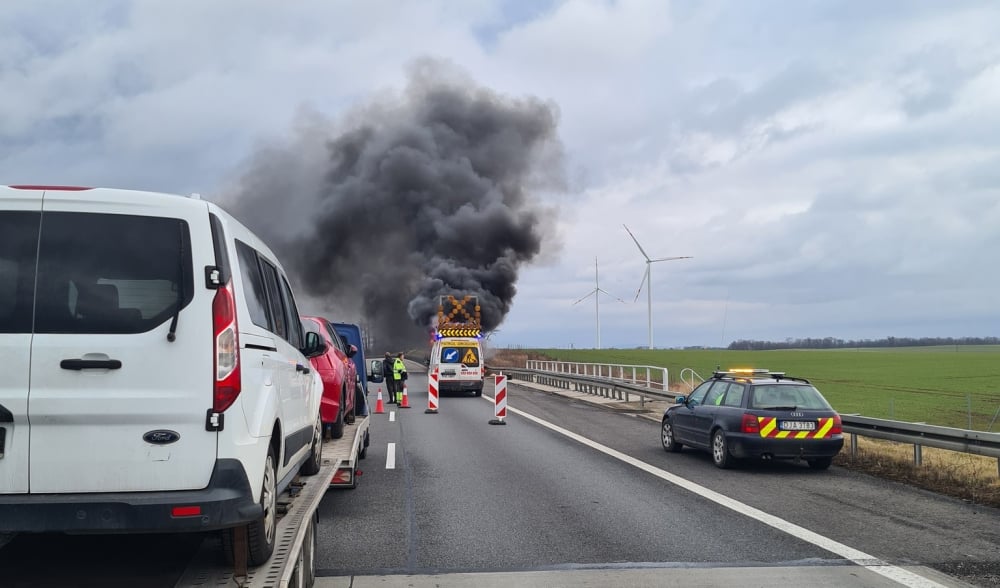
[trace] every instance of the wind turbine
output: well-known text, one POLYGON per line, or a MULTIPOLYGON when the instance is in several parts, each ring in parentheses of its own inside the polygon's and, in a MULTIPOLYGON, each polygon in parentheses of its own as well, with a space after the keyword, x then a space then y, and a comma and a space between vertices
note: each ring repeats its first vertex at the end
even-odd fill
POLYGON ((693 258, 690 256, 680 256, 651 259, 639 243, 627 226, 623 224, 623 226, 637 246, 645 259, 646 267, 642 281, 638 289, 634 301, 637 301, 644 284, 647 286, 648 322, 648 348, 653 350, 653 334, 651 304, 651 264, 659 262, 693 258))
POLYGON ((596 346, 597 349, 601 349, 600 334, 599 301, 599 297, 600 293, 603 293, 614 298, 620 302, 625 303, 623 300, 615 296, 600 288, 599 283, 599 275, 598 270, 597 257, 595 257, 595 288, 583 297, 572 304, 575 305, 581 302, 587 298, 593 295, 595 299, 596 329, 597 329, 596 336, 597 341, 596 346))

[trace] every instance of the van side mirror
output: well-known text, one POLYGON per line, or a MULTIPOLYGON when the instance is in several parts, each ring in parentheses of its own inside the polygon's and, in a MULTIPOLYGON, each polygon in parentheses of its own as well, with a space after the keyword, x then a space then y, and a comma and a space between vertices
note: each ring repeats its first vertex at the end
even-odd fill
POLYGON ((348 346, 347 354, 346 354, 348 358, 352 358, 357 354, 358 350, 357 346, 352 344, 348 346))
POLYGON ((686 404, 687 397, 683 395, 682 395, 675 397, 675 404, 686 404))
POLYGON ((383 366, 383 361, 378 359, 370 360, 368 367, 367 380, 376 383, 380 383, 384 381, 383 366))
POLYGON ((323 355, 328 349, 326 344, 317 333, 309 331, 305 335, 305 345, 301 350, 302 354, 311 359, 323 355))

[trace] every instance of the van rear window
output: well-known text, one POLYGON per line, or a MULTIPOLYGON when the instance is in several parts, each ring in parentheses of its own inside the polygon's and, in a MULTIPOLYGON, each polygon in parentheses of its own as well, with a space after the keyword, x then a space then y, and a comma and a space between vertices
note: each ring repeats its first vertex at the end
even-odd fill
POLYGON ((137 333, 152 330, 166 321, 191 301, 194 289, 192 270, 191 242, 187 223, 179 219, 143 216, 61 212, 47 212, 43 215, 39 253, 34 332, 40 333, 137 333))

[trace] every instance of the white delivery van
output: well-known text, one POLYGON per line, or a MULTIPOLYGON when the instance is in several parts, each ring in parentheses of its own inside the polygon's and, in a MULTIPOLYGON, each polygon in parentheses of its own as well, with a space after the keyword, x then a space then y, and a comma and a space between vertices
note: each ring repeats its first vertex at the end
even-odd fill
POLYGON ((429 368, 432 372, 436 367, 439 371, 438 376, 439 392, 472 392, 476 396, 481 396, 485 376, 482 355, 482 348, 480 339, 473 337, 443 337, 435 340, 432 346, 429 368))
POLYGON ((319 339, 303 336, 294 297, 279 261, 263 242, 219 207, 196 198, 135 191, 38 186, 0 187, 0 364, 5 370, 0 382, 0 532, 163 532, 223 530, 224 543, 232 547, 232 528, 248 525, 250 564, 267 561, 275 545, 276 497, 299 471, 315 474, 319 466, 321 384, 308 359, 323 350, 319 339))

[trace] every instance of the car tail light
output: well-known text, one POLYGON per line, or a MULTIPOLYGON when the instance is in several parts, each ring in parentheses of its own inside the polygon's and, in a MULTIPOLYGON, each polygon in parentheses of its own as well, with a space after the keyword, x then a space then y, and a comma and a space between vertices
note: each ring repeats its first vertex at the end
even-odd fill
POLYGON ((842 420, 839 414, 836 414, 833 418, 833 424, 830 431, 830 435, 838 435, 843 433, 842 420))
POLYGON ((741 430, 744 433, 759 433, 760 429, 757 416, 749 413, 744 413, 742 417, 741 430))
POLYGON ((225 287, 217 289, 212 305, 213 317, 215 378, 213 400, 213 411, 220 414, 233 404, 241 390, 241 375, 239 361, 239 343, 235 303, 231 280, 225 287))

